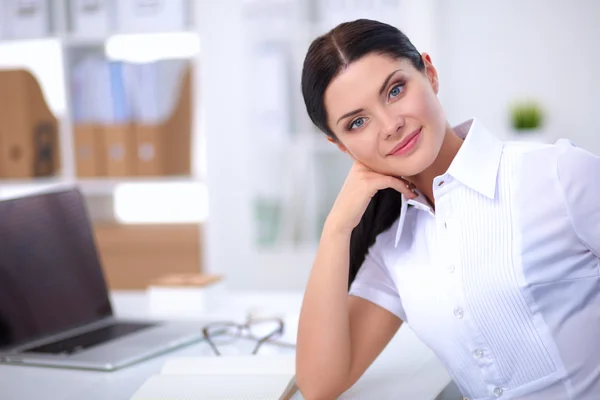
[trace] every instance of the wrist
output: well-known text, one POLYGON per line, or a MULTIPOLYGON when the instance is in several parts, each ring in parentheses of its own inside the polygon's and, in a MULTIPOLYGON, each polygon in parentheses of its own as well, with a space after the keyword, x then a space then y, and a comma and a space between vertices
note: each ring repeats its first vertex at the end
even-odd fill
POLYGON ((340 238, 349 239, 351 235, 353 228, 354 227, 350 227, 346 224, 342 224, 332 219, 328 218, 325 223, 323 229, 322 233, 322 237, 333 238, 340 238))

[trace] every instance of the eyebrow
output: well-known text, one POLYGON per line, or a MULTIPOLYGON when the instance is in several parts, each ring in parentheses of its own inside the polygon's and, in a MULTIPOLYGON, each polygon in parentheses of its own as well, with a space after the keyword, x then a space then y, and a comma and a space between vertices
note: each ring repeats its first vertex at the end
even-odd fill
POLYGON ((385 80, 384 81, 379 91, 379 95, 382 95, 386 88, 389 82, 396 73, 402 70, 401 68, 399 69, 398 69, 389 74, 385 80))
MULTIPOLYGON (((380 90, 379 91, 379 95, 382 95, 386 88, 389 82, 392 78, 397 72, 402 71, 402 69, 401 68, 394 71, 388 75, 381 86, 380 90)), ((349 112, 341 116, 336 123, 336 126, 343 119, 360 113, 364 111, 364 110, 365 109, 361 108, 349 112)))
POLYGON ((359 108, 361 109, 354 110, 347 113, 341 116, 336 123, 336 125, 343 119, 360 113, 364 111, 364 109, 363 108, 359 108))

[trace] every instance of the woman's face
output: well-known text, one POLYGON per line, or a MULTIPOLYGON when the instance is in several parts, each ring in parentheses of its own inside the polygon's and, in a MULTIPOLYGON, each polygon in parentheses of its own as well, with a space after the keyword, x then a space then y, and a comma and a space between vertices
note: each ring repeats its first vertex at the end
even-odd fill
POLYGON ((423 73, 414 68, 410 61, 377 54, 369 54, 351 64, 337 75, 325 91, 324 100, 328 118, 328 125, 338 139, 338 146, 356 160, 361 162, 374 171, 388 175, 407 177, 417 175, 429 167, 435 160, 439 152, 444 138, 446 126, 446 118, 437 97, 438 88, 437 73, 427 54, 422 54, 426 69, 423 73))

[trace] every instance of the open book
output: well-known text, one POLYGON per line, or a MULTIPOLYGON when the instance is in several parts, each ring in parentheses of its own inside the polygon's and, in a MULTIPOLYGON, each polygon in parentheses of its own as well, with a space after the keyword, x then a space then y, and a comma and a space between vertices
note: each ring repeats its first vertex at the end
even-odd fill
POLYGON ((161 371, 160 375, 156 375, 148 379, 144 384, 134 395, 130 400, 263 400, 279 400, 293 378, 295 370, 295 355, 270 355, 268 356, 233 356, 174 358, 166 362, 161 371))

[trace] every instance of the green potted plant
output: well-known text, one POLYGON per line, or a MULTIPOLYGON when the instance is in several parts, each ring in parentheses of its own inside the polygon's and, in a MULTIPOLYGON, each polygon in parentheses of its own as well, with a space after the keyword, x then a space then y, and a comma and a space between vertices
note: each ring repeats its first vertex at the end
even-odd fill
POLYGON ((539 136, 541 133, 542 128, 544 124, 544 111, 538 102, 533 101, 519 101, 513 103, 510 109, 511 126, 514 132, 518 135, 539 136))
POLYGON ((544 129, 545 117, 545 112, 541 105, 536 100, 519 100, 512 103, 510 107, 510 124, 513 134, 513 139, 520 141, 546 141, 544 129))

